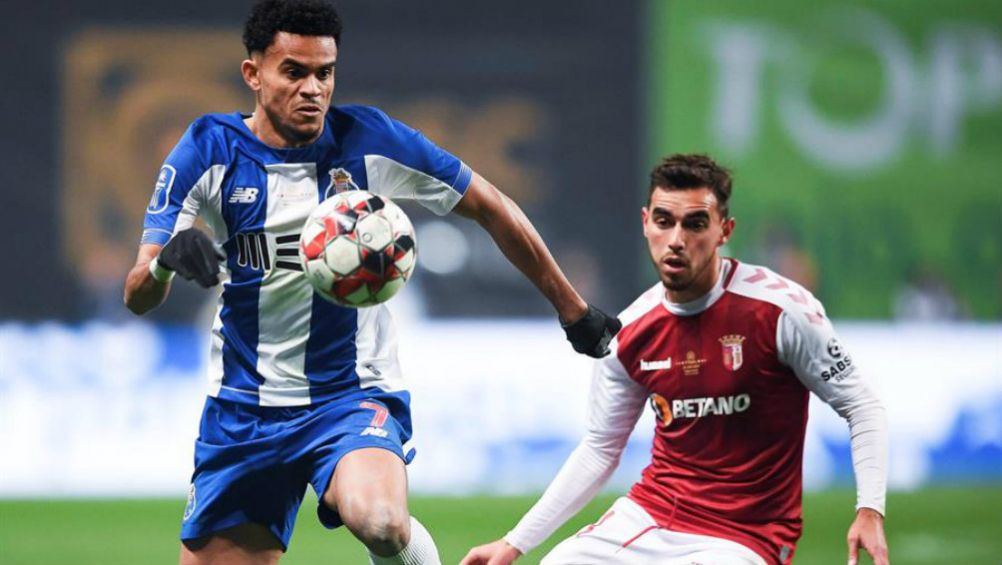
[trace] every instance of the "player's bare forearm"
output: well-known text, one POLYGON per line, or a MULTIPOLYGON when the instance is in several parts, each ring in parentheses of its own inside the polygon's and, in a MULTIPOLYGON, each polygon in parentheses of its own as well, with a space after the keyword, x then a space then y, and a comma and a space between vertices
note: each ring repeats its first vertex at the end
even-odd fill
POLYGON ((140 247, 135 266, 129 272, 126 279, 124 291, 124 302, 127 308, 135 314, 142 315, 163 303, 169 291, 170 282, 163 283, 154 279, 149 269, 149 265, 153 258, 159 253, 161 246, 152 244, 145 244, 140 247))
POLYGON ((562 321, 571 322, 578 320, 587 312, 587 305, 566 278, 533 225, 518 205, 475 172, 466 193, 455 209, 460 215, 477 221, 488 233, 508 260, 532 282, 553 305, 562 321))
POLYGON ((848 565, 857 565, 859 548, 862 547, 872 558, 874 565, 889 565, 888 548, 884 531, 884 517, 874 509, 863 507, 858 510, 856 517, 849 530, 847 538, 849 550, 848 565))

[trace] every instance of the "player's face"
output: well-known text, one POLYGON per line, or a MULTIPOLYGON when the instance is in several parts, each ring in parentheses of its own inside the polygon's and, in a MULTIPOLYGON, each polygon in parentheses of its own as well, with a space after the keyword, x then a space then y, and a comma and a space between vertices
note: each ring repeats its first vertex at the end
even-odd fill
POLYGON ((272 44, 262 53, 255 53, 241 65, 245 80, 256 96, 255 122, 267 117, 267 124, 256 124, 256 129, 262 129, 266 143, 269 129, 287 146, 298 146, 314 141, 322 132, 325 117, 330 105, 335 83, 335 64, 338 52, 334 38, 327 36, 307 36, 278 31, 272 44))
POLYGON ((734 219, 721 217, 716 197, 710 188, 678 190, 665 190, 657 187, 653 192, 648 207, 642 210, 643 230, 648 243, 651 257, 672 302, 686 302, 700 297, 713 287, 719 273, 719 261, 718 250, 729 238, 734 226, 734 219))

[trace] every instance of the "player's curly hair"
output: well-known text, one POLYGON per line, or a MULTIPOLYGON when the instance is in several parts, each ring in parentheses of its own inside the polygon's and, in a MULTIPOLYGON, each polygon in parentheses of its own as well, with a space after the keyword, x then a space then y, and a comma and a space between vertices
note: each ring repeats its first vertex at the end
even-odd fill
POLYGON ((662 159, 651 172, 648 201, 656 188, 668 190, 681 190, 703 188, 710 188, 714 193, 718 202, 718 209, 724 218, 728 217, 729 211, 729 200, 732 189, 732 178, 729 170, 719 165, 709 156, 702 154, 673 154, 662 159))
POLYGON ((272 43, 276 34, 281 31, 295 34, 311 36, 332 36, 339 47, 342 30, 342 21, 333 5, 323 0, 261 0, 254 5, 244 27, 243 41, 248 53, 265 51, 272 43))

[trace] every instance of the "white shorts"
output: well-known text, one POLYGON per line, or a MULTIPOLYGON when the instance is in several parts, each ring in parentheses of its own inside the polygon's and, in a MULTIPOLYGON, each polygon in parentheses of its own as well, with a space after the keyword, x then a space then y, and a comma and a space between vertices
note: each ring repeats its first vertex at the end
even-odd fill
POLYGON ((750 549, 733 541, 708 536, 677 532, 660 528, 644 509, 628 498, 620 497, 598 522, 584 528, 574 536, 560 543, 541 561, 539 565, 636 565, 640 564, 675 565, 766 565, 765 561, 750 549))

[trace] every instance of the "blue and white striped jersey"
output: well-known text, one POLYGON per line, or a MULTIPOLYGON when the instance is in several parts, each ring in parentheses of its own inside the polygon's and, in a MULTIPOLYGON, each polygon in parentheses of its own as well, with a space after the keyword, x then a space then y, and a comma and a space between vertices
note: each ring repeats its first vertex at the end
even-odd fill
POLYGON ((460 200, 471 180, 470 168, 411 128, 368 106, 331 107, 321 137, 306 148, 278 149, 265 145, 246 126, 240 113, 206 115, 194 121, 164 163, 146 214, 142 242, 164 245, 174 233, 192 226, 197 215, 203 218, 225 251, 229 281, 225 281, 213 327, 209 369, 210 395, 237 402, 267 406, 298 406, 362 396, 371 388, 406 397, 396 357, 396 336, 387 310, 382 306, 357 310, 336 306, 316 296, 300 269, 297 250, 299 234, 308 215, 319 202, 336 191, 363 189, 394 199, 412 199, 439 215, 448 213, 460 200))

